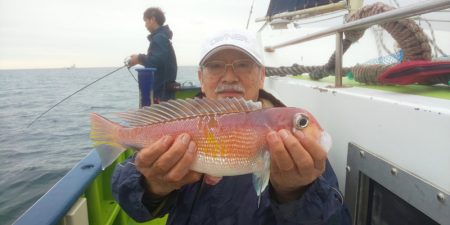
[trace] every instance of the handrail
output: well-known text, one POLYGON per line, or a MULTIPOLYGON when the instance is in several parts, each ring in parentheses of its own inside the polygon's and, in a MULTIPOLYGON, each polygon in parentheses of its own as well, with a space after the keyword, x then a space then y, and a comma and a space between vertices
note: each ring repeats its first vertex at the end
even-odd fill
POLYGON ((304 36, 305 37, 298 38, 275 45, 265 47, 265 51, 272 52, 277 48, 283 47, 304 42, 331 35, 336 33, 336 47, 335 70, 335 87, 342 87, 342 67, 343 59, 342 61, 343 49, 342 37, 344 31, 360 29, 368 27, 377 24, 388 22, 413 16, 443 9, 450 8, 450 0, 434 0, 411 6, 396 9, 385 12, 358 20, 350 22, 334 28, 327 29, 323 31, 304 36))
POLYGON ((75 166, 43 196, 19 218, 14 223, 14 225, 27 225, 58 224, 74 203, 101 171, 101 164, 99 156, 95 151, 92 151, 75 166))
POLYGON ((450 8, 450 0, 432 0, 434 1, 429 1, 419 4, 396 9, 358 20, 347 23, 340 26, 328 29, 299 38, 294 39, 271 46, 265 47, 265 50, 269 52, 274 51, 275 49, 287 46, 304 42, 331 35, 337 32, 343 32, 343 31, 359 29, 371 26, 377 24, 387 22, 394 20, 401 19, 434 11, 443 9, 450 8))

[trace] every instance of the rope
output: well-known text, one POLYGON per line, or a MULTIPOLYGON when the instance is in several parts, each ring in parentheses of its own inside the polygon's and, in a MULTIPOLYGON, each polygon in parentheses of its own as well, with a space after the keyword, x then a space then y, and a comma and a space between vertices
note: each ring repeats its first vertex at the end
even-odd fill
MULTIPOLYGON (((428 43, 428 38, 421 28, 411 19, 401 19, 403 20, 394 21, 381 24, 379 25, 388 32, 397 42, 404 53, 405 61, 414 60, 431 60, 431 49, 428 43)), ((366 6, 362 8, 358 11, 351 15, 347 21, 351 21, 356 20, 384 12, 389 11, 396 8, 392 7, 379 2, 372 5, 366 6)))
POLYGON ((395 0, 392 1, 395 3, 395 4, 398 9, 400 6, 400 4, 395 0))
POLYGON ((304 73, 310 73, 315 70, 316 70, 322 66, 306 66, 294 64, 295 65, 293 65, 289 67, 266 67, 266 74, 268 74, 268 76, 276 76, 274 75, 280 76, 284 76, 290 74, 296 75, 300 75, 304 73))
POLYGON ((376 41, 376 45, 377 49, 378 57, 382 57, 382 53, 381 49, 380 38, 378 34, 378 28, 377 30, 374 26, 371 30, 372 30, 374 37, 376 41))
POLYGON ((372 30, 374 33, 377 45, 377 46, 379 57, 382 57, 382 53, 381 49, 383 49, 388 55, 392 55, 393 53, 388 49, 383 40, 384 40, 383 35, 384 33, 382 28, 377 26, 374 26, 372 30))
MULTIPOLYGON (((430 40, 419 25, 417 25, 413 19, 403 19, 401 20, 388 22, 378 25, 388 32, 398 44, 403 53, 403 61, 422 60, 432 60, 430 42, 430 40)), ((317 80, 328 76, 334 74, 336 53, 335 51, 324 66, 307 66, 295 64, 289 67, 267 67, 266 76, 285 76, 291 74, 297 74, 308 73, 312 80, 317 80)), ((356 81, 369 84, 381 84, 377 81, 377 77, 383 73, 387 69, 394 65, 358 65, 351 68, 343 68, 343 72, 346 73, 351 71, 356 81)), ((346 21, 349 22, 357 20, 391 10, 395 8, 379 2, 372 5, 365 6, 347 17, 346 21)), ((366 28, 365 29, 346 31, 344 33, 345 37, 343 40, 343 54, 347 51, 351 45, 362 37, 366 28)), ((428 81, 433 84, 438 83, 448 84, 448 76, 441 76, 428 81)), ((381 40, 381 34, 379 34, 380 38, 380 44, 388 53, 389 51, 381 40)), ((394 0, 397 5, 399 3, 394 0)))
POLYGON ((372 65, 357 65, 353 67, 351 71, 353 75, 355 81, 362 83, 373 85, 380 84, 377 79, 379 75, 383 73, 386 70, 393 66, 394 65, 383 65, 376 64, 372 65))
POLYGON ((427 20, 423 18, 419 17, 419 21, 424 21, 429 27, 432 39, 430 40, 430 44, 432 44, 434 48, 435 54, 435 58, 439 57, 438 56, 438 51, 442 56, 446 56, 446 55, 441 48, 439 48, 438 44, 437 46, 436 39, 434 34, 434 30, 430 22, 427 20))

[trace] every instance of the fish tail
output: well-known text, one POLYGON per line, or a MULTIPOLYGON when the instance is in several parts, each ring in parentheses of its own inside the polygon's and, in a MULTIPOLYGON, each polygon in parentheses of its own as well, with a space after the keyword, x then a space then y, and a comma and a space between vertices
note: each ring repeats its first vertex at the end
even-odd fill
POLYGON ((119 130, 122 126, 107 119, 95 113, 91 113, 91 130, 90 137, 93 142, 96 149, 100 157, 103 169, 110 165, 118 158, 120 154, 126 150, 126 147, 118 143, 119 130))
POLYGON ((268 150, 263 150, 261 154, 260 153, 260 158, 259 160, 262 165, 261 169, 253 174, 253 184, 258 197, 258 209, 259 207, 262 193, 266 188, 268 186, 270 174, 270 154, 268 150))

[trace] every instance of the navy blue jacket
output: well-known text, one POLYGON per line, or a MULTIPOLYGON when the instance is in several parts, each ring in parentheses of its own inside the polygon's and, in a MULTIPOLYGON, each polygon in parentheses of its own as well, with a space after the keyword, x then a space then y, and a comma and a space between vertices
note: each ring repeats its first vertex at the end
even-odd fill
POLYGON ((164 101, 170 99, 174 99, 175 95, 174 91, 167 90, 168 85, 175 82, 177 73, 177 62, 176 57, 171 41, 173 34, 169 27, 166 25, 161 26, 153 32, 147 37, 150 42, 150 45, 148 49, 147 54, 139 54, 139 62, 147 68, 152 67, 157 69, 155 74, 154 87, 154 97, 164 101))
MULTIPOLYGON (((280 204, 273 198, 270 186, 262 193, 261 202, 258 208, 258 199, 253 186, 251 174, 223 178, 217 185, 211 186, 200 181, 183 187, 179 190, 173 192, 163 200, 157 201, 149 197, 145 187, 143 177, 131 162, 135 158, 131 158, 116 167, 112 179, 113 196, 127 214, 138 222, 144 222, 164 215, 169 212, 167 225, 183 225, 190 224, 195 225, 206 224, 235 225, 266 224, 322 224, 351 225, 351 220, 349 212, 343 201, 341 193, 339 192, 337 178, 331 166, 327 160, 325 172, 308 187, 303 195, 298 199, 288 203, 280 204)), ((276 106, 283 106, 282 103, 266 92, 260 91, 260 97, 269 100, 276 106)))

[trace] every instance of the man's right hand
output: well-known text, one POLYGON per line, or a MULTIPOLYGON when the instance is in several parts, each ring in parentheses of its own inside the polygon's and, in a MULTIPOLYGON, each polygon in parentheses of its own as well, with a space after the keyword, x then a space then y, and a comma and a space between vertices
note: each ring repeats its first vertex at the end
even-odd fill
POLYGON ((187 184, 193 183, 201 179, 202 174, 197 172, 191 171, 190 168, 196 157, 196 146, 187 132, 179 135, 176 139, 170 136, 165 136, 161 138, 156 142, 149 146, 140 150, 135 159, 136 168, 144 177, 150 193, 156 197, 163 197, 187 184))

